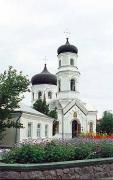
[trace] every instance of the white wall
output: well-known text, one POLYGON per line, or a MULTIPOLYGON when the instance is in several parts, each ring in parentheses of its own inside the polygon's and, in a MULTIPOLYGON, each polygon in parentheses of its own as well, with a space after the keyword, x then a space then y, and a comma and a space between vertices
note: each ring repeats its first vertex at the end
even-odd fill
POLYGON ((61 60, 61 66, 65 66, 70 65, 70 59, 74 59, 74 66, 77 67, 77 59, 78 55, 76 53, 66 52, 64 53, 60 53, 58 56, 58 68, 59 66, 59 60, 61 60))
POLYGON ((34 94, 34 101, 33 98, 33 94, 32 95, 32 100, 31 100, 33 104, 38 98, 38 92, 41 91, 42 93, 42 100, 44 98, 44 94, 45 92, 45 96, 48 103, 52 100, 56 99, 57 87, 56 85, 45 84, 41 84, 39 85, 33 85, 31 88, 32 94, 33 92, 34 94), (51 91, 52 93, 52 99, 48 99, 48 92, 51 91))
POLYGON ((37 116, 32 115, 23 113, 22 118, 21 116, 20 122, 23 124, 24 128, 20 129, 20 139, 18 140, 22 141, 23 139, 27 139, 28 137, 28 123, 32 123, 32 137, 33 139, 37 139, 37 124, 40 123, 41 125, 41 138, 46 138, 45 135, 45 126, 47 123, 48 127, 48 138, 52 138, 52 132, 53 120, 51 118, 49 119, 45 117, 37 116))
POLYGON ((89 125, 91 121, 93 124, 93 131, 95 134, 96 130, 96 116, 97 112, 88 112, 87 119, 87 128, 89 132, 89 125))
POLYGON ((92 122, 93 122, 93 132, 96 132, 96 112, 88 112, 88 114, 83 113, 83 111, 81 111, 75 104, 66 114, 62 116, 62 110, 57 111, 60 113, 58 113, 59 127, 60 125, 59 130, 59 134, 62 139, 62 120, 63 122, 63 130, 64 138, 72 138, 72 121, 77 119, 80 122, 81 126, 81 134, 82 132, 86 133, 89 132, 89 123, 92 122), (78 113, 77 114, 77 118, 75 117, 74 116, 74 112, 78 113))
POLYGON ((80 72, 78 71, 77 64, 77 57, 78 57, 76 53, 75 53, 65 52, 67 53, 62 53, 58 55, 58 64, 57 81, 57 86, 58 84, 59 79, 61 82, 61 90, 59 93, 59 88, 57 89, 58 91, 58 99, 74 99, 78 96, 79 92, 79 78, 80 72), (70 81, 71 79, 75 79, 75 91, 71 91, 70 86, 70 81), (73 59, 74 61, 74 66, 72 65, 70 65, 70 59, 73 59), (59 68, 59 62, 61 59, 61 65, 59 68))

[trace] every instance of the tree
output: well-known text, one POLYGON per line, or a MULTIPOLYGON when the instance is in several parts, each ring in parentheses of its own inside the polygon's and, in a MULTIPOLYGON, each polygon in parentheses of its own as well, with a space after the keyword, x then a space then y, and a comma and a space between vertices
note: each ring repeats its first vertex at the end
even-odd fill
POLYGON ((50 111, 49 109, 49 105, 46 103, 46 99, 44 97, 44 100, 39 99, 33 104, 33 108, 38 111, 46 115, 55 119, 57 119, 57 112, 55 107, 55 109, 50 111))
POLYGON ((57 111, 56 107, 54 110, 49 111, 49 114, 48 115, 53 118, 56 119, 57 119, 58 116, 57 113, 56 109, 57 111))
POLYGON ((23 98, 24 96, 20 94, 23 94, 25 92, 29 91, 28 86, 30 82, 29 81, 26 76, 23 75, 22 72, 20 72, 18 73, 11 65, 8 70, 4 71, 4 73, 2 74, 0 74, 0 141, 3 137, 4 131, 8 128, 12 127, 19 128, 23 125, 18 122, 14 122, 16 121, 12 120, 12 115, 15 109, 19 107, 19 103, 23 98))
POLYGON ((33 108, 38 111, 46 115, 48 115, 49 111, 49 105, 46 104, 46 100, 44 99, 43 101, 41 99, 37 100, 33 105, 33 108))
POLYGON ((103 116, 100 122, 101 123, 97 125, 97 132, 104 132, 102 133, 106 132, 108 134, 112 134, 113 132, 113 114, 108 111, 105 111, 103 114, 103 116))

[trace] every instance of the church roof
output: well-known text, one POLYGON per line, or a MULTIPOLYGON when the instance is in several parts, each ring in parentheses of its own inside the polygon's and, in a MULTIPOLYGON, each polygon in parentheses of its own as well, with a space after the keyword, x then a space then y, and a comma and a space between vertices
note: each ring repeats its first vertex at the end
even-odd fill
POLYGON ((78 51, 78 50, 76 46, 70 44, 68 40, 68 37, 66 43, 66 44, 63 45, 59 47, 57 51, 58 55, 61 53, 69 52, 76 53, 77 55, 78 51))
POLYGON ((45 84, 57 85, 57 80, 56 76, 50 73, 47 69, 46 63, 42 72, 33 76, 31 80, 32 85, 45 84))

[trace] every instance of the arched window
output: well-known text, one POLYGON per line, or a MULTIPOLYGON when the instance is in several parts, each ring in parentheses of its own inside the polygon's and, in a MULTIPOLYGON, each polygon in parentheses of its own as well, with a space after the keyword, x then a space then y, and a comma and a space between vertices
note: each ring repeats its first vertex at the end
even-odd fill
POLYGON ((40 90, 38 93, 38 99, 41 99, 42 97, 42 92, 40 90))
POLYGON ((58 80, 58 90, 60 93, 61 89, 61 80, 58 80))
POLYGON ((71 79, 70 83, 70 87, 71 91, 75 91, 75 80, 73 79, 71 79))
POLYGON ((61 67, 61 60, 59 60, 59 67, 61 67))
POLYGON ((93 131, 93 122, 90 122, 89 125, 89 132, 92 133, 93 131))
POLYGON ((41 124, 37 124, 37 137, 41 137, 41 124))
POLYGON ((34 100, 34 91, 32 94, 33 102, 34 100))
POLYGON ((50 90, 48 93, 48 99, 52 99, 52 92, 50 90))
POLYGON ((70 59, 70 65, 74 66, 74 59, 70 59))

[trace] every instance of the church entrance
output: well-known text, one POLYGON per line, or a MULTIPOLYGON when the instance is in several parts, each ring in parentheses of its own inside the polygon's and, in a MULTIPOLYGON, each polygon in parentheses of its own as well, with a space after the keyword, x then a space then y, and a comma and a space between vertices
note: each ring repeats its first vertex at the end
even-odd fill
POLYGON ((76 121, 78 120, 73 120, 72 123, 72 138, 76 137, 80 134, 81 130, 81 125, 76 121))

